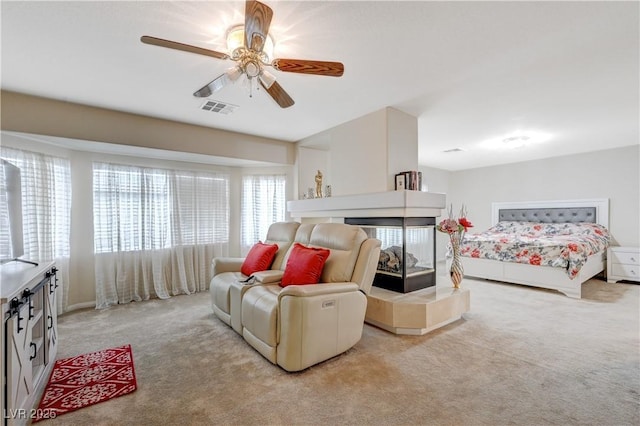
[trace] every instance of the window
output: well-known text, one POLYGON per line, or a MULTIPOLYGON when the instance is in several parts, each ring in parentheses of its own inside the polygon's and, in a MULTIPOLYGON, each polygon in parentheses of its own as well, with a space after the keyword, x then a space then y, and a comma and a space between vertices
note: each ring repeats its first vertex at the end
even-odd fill
POLYGON ((268 229, 272 223, 285 220, 286 204, 286 175, 248 175, 243 177, 241 228, 241 248, 243 256, 259 240, 264 240, 268 229))
POLYGON ((103 308, 115 304, 158 298, 168 298, 174 295, 205 291, 212 276, 211 260, 215 257, 228 256, 229 228, 229 174, 219 173, 169 170, 101 163, 93 163, 94 233, 96 286, 96 308, 103 308))
POLYGON ((70 163, 68 159, 5 147, 0 150, 1 157, 18 167, 20 171, 22 195, 22 217, 24 252, 23 259, 38 262, 55 260, 59 272, 58 277, 62 291, 58 292, 57 306, 60 313, 66 310, 70 248, 71 190, 71 182, 70 163))
POLYGON ((94 163, 93 172, 94 204, 94 241, 96 253, 161 249, 184 245, 192 245, 228 242, 229 232, 229 176, 225 174, 167 170, 100 163, 94 163))

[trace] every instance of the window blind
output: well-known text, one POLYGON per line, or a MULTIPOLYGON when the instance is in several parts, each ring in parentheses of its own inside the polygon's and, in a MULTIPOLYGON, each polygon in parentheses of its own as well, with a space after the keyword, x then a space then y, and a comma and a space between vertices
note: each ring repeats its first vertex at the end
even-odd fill
POLYGON ((286 175, 282 174, 272 175, 243 175, 241 209, 241 250, 244 256, 258 240, 264 241, 269 227, 272 223, 285 220, 286 204, 286 175))
POLYGON ((171 170, 105 163, 93 163, 94 232, 96 287, 96 308, 103 308, 118 303, 146 300, 150 298, 163 298, 206 290, 212 274, 211 262, 214 257, 228 256, 229 228, 229 191, 230 175, 223 173, 171 170))
MULTIPOLYGON (((58 291, 57 302, 58 312, 65 312, 67 305, 67 300, 70 246, 71 194, 71 182, 70 163, 68 159, 3 146, 0 151, 0 156, 20 169, 22 200, 22 208, 24 259, 39 262, 55 260, 59 270, 58 277, 62 291, 58 291)), ((6 209, 0 207, 0 211, 6 209)))
POLYGON ((229 175, 221 173, 199 172, 157 169, 104 163, 93 163, 94 214, 94 241, 96 253, 160 249, 178 246, 228 242, 229 234, 229 175))

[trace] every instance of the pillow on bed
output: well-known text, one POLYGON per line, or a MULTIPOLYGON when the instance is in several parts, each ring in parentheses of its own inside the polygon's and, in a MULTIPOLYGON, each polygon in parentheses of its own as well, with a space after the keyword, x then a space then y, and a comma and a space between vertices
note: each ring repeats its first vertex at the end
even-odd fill
POLYGON ((501 221, 488 230, 490 231, 510 234, 514 234, 536 238, 537 237, 551 237, 564 235, 568 236, 575 235, 588 235, 598 239, 607 244, 610 242, 610 234, 607 228, 601 225, 594 223, 543 223, 516 221, 501 221))

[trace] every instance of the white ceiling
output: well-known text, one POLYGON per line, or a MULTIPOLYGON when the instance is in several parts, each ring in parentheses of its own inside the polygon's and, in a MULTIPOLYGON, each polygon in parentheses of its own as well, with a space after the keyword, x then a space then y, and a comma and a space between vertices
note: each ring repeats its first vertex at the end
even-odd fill
POLYGON ((639 2, 322 2, 266 0, 274 12, 270 33, 276 41, 275 57, 340 61, 345 65, 344 77, 338 78, 272 72, 297 103, 289 109, 280 109, 266 93, 258 92, 251 99, 241 83, 221 89, 210 98, 240 106, 233 115, 219 115, 199 110, 203 100, 191 94, 230 67, 233 62, 142 44, 139 36, 149 35, 222 51, 226 28, 243 21, 244 3, 239 1, 181 2, 15 2, 1 1, 1 77, 2 89, 295 142, 306 137, 388 106, 419 117, 419 164, 449 170, 456 170, 640 144, 639 119, 639 2), (479 147, 484 140, 506 136, 516 130, 534 130, 552 135, 548 142, 533 147, 497 152, 479 147), (457 147, 464 152, 442 153, 457 147))

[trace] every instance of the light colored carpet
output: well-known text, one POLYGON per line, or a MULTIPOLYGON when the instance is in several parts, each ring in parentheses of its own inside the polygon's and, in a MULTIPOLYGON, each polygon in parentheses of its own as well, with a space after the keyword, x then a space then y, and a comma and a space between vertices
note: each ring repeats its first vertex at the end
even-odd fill
POLYGON ((610 284, 595 279, 583 284, 584 299, 576 301, 556 292, 465 278, 463 286, 471 290, 471 310, 461 320, 424 336, 397 336, 366 324, 362 340, 349 352, 298 373, 288 373, 264 359, 235 332, 212 315, 208 293, 131 304, 100 311, 84 310, 59 317, 59 358, 131 343, 139 389, 135 393, 40 423, 58 425, 134 424, 138 425, 189 424, 332 424, 527 425, 640 425, 640 286, 631 284, 610 284))

